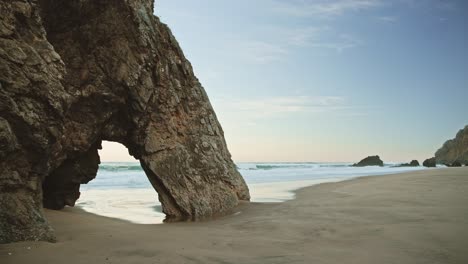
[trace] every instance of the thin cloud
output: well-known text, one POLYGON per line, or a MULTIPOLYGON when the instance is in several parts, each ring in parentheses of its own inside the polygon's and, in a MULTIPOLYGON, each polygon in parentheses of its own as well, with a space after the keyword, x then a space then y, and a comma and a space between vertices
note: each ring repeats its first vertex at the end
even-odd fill
POLYGON ((310 45, 308 44, 318 40, 322 36, 328 32, 330 32, 330 28, 326 26, 314 27, 309 27, 299 28, 293 29, 281 30, 277 30, 278 33, 283 35, 287 45, 295 46, 300 47, 305 47, 310 45))
POLYGON ((397 22, 398 18, 394 16, 379 16, 381 17, 377 17, 377 19, 383 22, 389 23, 393 23, 397 22))
POLYGON ((289 52, 279 44, 274 43, 270 43, 263 41, 247 41, 240 44, 243 48, 244 54, 248 60, 258 63, 267 63, 280 60, 285 55, 289 52))
POLYGON ((270 33, 275 37, 267 41, 261 40, 239 41, 238 49, 242 54, 242 58, 247 61, 260 64, 266 64, 283 60, 287 56, 295 53, 299 49, 315 49, 325 51, 327 50, 339 53, 352 48, 363 45, 365 43, 358 38, 349 34, 340 34, 328 27, 309 27, 294 29, 280 29, 282 28, 270 29, 276 34, 270 33))
POLYGON ((301 17, 315 17, 330 18, 339 16, 349 12, 354 12, 368 9, 376 7, 382 4, 380 0, 322 0, 312 1, 298 0, 296 1, 276 1, 274 9, 276 12, 287 15, 301 17))
MULTIPOLYGON (((349 32, 339 32, 328 24, 304 26, 300 27, 294 26, 288 28, 284 28, 271 26, 256 28, 255 33, 250 33, 249 37, 245 39, 240 39, 236 37, 229 43, 239 43, 231 50, 237 50, 240 58, 249 63, 264 64, 275 63, 283 60, 289 56, 297 54, 300 49, 306 49, 313 50, 312 54, 329 55, 333 52, 338 53, 363 45, 364 41, 349 32)), ((381 0, 297 0, 286 1, 271 0, 273 4, 270 10, 274 10, 284 15, 291 15, 297 17, 334 17, 342 15, 346 13, 359 11, 377 7, 382 5, 381 0)), ((393 18, 387 17, 382 19, 389 21, 393 18)))
POLYGON ((344 104, 345 100, 343 97, 335 96, 280 96, 276 97, 272 97, 252 99, 234 100, 221 100, 215 103, 219 106, 218 111, 236 113, 236 115, 247 116, 254 119, 284 116, 289 114, 306 113, 320 113, 340 110, 346 107, 344 104))
POLYGON ((335 39, 331 41, 326 41, 311 43, 310 44, 311 47, 320 48, 331 49, 339 53, 343 52, 345 50, 353 48, 358 46, 363 45, 363 41, 353 36, 346 34, 341 34, 335 39))
POLYGON ((399 0, 401 3, 413 8, 419 8, 423 7, 428 8, 434 8, 439 10, 448 11, 454 11, 458 9, 458 5, 455 1, 439 0, 399 0))

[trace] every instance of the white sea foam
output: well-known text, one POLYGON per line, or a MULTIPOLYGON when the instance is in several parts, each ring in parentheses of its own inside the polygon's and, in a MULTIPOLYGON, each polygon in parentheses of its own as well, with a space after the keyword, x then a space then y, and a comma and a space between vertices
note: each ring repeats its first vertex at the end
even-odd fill
POLYGON ((87 211, 92 213, 109 217, 118 218, 136 223, 145 224, 149 224, 162 223, 166 215, 161 210, 161 205, 158 199, 157 194, 153 188, 132 188, 112 189, 108 188, 104 189, 97 189, 89 188, 81 193, 80 199, 77 201, 77 205, 87 211))
MULTIPOLYGON (((161 211, 161 207, 156 194, 140 166, 138 162, 126 162, 124 163, 102 163, 95 180, 86 185, 82 185, 81 198, 76 202, 78 206, 89 212, 105 216, 123 219, 134 223, 147 224, 161 223, 165 216, 161 211)), ((380 175, 425 169, 421 167, 392 167, 395 163, 387 164, 383 167, 350 167, 351 163, 237 163, 238 169, 248 184, 253 202, 280 202, 294 198, 294 190, 304 187, 326 182, 335 182, 368 175, 380 175)))

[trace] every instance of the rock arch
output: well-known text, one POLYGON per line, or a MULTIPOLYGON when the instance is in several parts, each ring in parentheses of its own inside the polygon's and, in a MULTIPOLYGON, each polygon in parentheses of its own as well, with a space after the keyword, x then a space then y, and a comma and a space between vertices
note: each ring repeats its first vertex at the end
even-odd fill
POLYGON ((46 207, 57 209, 73 204, 79 196, 79 185, 95 178, 99 159, 97 152, 102 140, 116 141, 126 146, 132 156, 139 160, 147 176, 158 193, 164 211, 169 217, 184 218, 200 218, 227 211, 238 204, 239 200, 249 200, 248 188, 231 159, 225 143, 223 132, 204 90, 193 73, 192 68, 169 29, 153 15, 153 0, 72 0, 68 1, 48 0, 0 1, 3 22, 0 29, 0 123, 0 242, 24 240, 54 240, 53 232, 42 213, 42 199, 46 207))

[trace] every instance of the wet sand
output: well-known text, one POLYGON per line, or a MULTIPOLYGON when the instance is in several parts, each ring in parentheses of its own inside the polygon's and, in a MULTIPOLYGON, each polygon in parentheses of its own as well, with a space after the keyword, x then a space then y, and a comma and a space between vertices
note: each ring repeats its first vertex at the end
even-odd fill
POLYGON ((157 225, 139 225, 91 214, 75 208, 67 208, 61 211, 46 211, 47 216, 56 231, 58 243, 28 242, 0 245, 0 264, 16 263, 63 263, 67 264, 80 263, 269 263, 409 263, 468 263, 468 167, 458 168, 437 169, 374 177, 365 177, 337 183, 327 183, 301 189, 297 193, 297 198, 283 203, 267 204, 252 203, 239 206, 238 213, 215 220, 195 223, 176 223, 157 225))

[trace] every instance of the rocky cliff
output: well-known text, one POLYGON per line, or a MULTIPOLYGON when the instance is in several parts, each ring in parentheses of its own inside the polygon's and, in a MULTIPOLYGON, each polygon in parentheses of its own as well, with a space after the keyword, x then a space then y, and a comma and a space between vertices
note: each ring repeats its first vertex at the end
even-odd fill
POLYGON ((468 164, 468 125, 467 125, 457 133, 455 138, 450 140, 446 141, 440 149, 436 151, 435 156, 437 163, 444 164, 451 164, 457 161, 464 164, 468 164))
POLYGON ((146 174, 157 192, 164 211, 169 218, 199 218, 225 212, 237 205, 240 200, 249 200, 248 188, 231 159, 227 149, 222 130, 205 92, 168 27, 153 15, 153 0, 0 0, 0 242, 27 240, 54 240, 53 230, 44 217, 42 208, 62 209, 66 204, 72 206, 79 197, 80 184, 86 183, 95 177, 99 162, 98 150, 102 140, 120 142, 128 148, 130 154, 139 160, 146 174))

